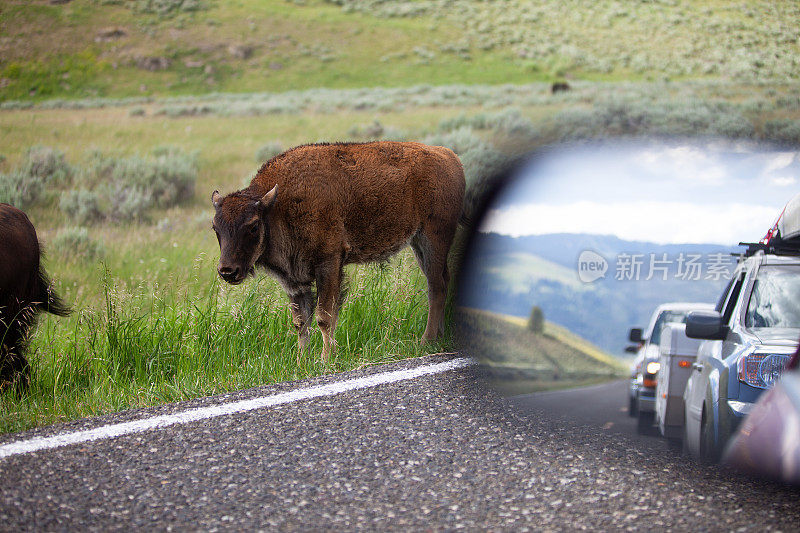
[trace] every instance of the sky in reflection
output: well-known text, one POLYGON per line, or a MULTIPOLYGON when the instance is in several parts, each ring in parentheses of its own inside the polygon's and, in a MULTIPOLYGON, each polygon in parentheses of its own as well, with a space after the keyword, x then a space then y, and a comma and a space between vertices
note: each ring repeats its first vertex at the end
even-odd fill
POLYGON ((517 236, 563 233, 613 234, 623 239, 663 243, 716 243, 728 245, 760 239, 774 222, 784 205, 800 188, 800 154, 796 151, 777 150, 756 146, 718 142, 688 144, 675 142, 668 144, 588 145, 556 149, 540 155, 520 172, 519 178, 507 186, 485 218, 481 230, 517 236))

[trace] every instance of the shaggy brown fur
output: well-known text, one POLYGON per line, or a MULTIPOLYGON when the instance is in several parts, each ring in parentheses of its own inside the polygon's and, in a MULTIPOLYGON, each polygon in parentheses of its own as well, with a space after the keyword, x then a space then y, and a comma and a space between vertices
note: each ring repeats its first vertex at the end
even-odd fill
POLYGON ((341 301, 340 294, 343 265, 384 260, 410 243, 428 282, 429 315, 422 341, 435 339, 443 328, 443 316, 448 281, 447 256, 461 212, 465 188, 463 169, 457 156, 450 149, 409 142, 371 142, 304 145, 280 154, 263 165, 247 188, 222 197, 216 190, 211 198, 216 209, 213 225, 222 251, 217 271, 226 282, 240 284, 258 265, 265 268, 277 278, 290 297, 293 320, 302 350, 308 339, 308 322, 319 300, 316 319, 323 335, 323 361, 336 349, 333 334, 341 301))
POLYGON ((15 382, 23 389, 27 387, 30 370, 24 351, 28 335, 38 313, 42 311, 64 316, 70 312, 52 288, 44 268, 40 264, 40 247, 34 227, 24 212, 8 204, 0 203, 0 342, 0 388, 4 388, 15 382))

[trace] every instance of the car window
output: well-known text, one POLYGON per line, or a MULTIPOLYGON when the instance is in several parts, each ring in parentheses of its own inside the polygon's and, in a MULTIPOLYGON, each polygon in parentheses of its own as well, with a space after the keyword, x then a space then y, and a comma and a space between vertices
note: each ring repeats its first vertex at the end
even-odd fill
POLYGON ((715 310, 720 313, 722 313, 726 301, 734 283, 736 282, 736 278, 731 278, 731 279, 726 286, 725 290, 722 293, 715 307, 715 310))
POLYGON ((661 331, 666 324, 672 322, 685 323, 688 312, 668 311, 663 311, 658 317, 653 329, 653 332, 650 341, 651 344, 660 344, 661 331))
POLYGON ((745 275, 743 271, 736 280, 728 297, 725 305, 723 314, 722 315, 723 323, 728 324, 739 297, 739 296, 744 280, 745 275))
POLYGON ((800 328, 800 266, 763 266, 759 271, 748 304, 745 320, 745 326, 749 328, 800 328))

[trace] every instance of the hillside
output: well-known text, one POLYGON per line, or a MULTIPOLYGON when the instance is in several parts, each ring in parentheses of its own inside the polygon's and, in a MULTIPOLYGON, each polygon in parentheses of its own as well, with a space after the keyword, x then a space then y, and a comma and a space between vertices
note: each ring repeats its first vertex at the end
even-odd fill
POLYGON ((458 339, 465 352, 478 358, 484 363, 494 383, 501 392, 509 395, 558 388, 566 388, 610 379, 624 375, 624 368, 618 360, 565 329, 548 322, 543 333, 537 334, 527 329, 525 321, 515 317, 462 307, 458 311, 458 339))
POLYGON ((736 248, 710 244, 662 245, 654 243, 626 241, 613 236, 581 234, 555 234, 514 238, 494 233, 480 233, 470 255, 470 272, 460 285, 459 299, 461 305, 523 318, 528 316, 533 305, 541 307, 549 320, 566 328, 614 355, 622 355, 627 342, 627 333, 630 327, 643 327, 656 307, 666 301, 715 302, 727 279, 705 279, 706 271, 702 271, 701 279, 681 279, 677 272, 679 254, 695 254, 707 261, 710 256, 721 253, 730 260, 729 272, 735 264, 729 255, 736 248), (665 281, 658 275, 646 281, 648 265, 644 265, 640 279, 617 279, 614 260, 622 254, 637 254, 646 260, 651 253, 661 258, 664 253, 670 262, 665 281), (609 269, 605 276, 591 283, 582 283, 577 276, 578 255, 584 250, 596 251, 608 261, 609 269))
POLYGON ((0 100, 21 99, 186 95, 219 92, 279 92, 317 87, 365 87, 457 83, 519 83, 560 79, 605 81, 704 78, 744 81, 765 80, 798 80, 796 21, 800 18, 800 7, 794 2, 751 1, 745 6, 723 2, 626 2, 618 0, 547 2, 440 0, 94 0, 49 1, 7 0, 0 7, 0 100))

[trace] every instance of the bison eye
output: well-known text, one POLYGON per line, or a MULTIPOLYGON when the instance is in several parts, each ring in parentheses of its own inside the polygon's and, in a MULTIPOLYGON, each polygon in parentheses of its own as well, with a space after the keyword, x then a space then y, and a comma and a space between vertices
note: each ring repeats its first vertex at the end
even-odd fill
POLYGON ((258 232, 258 226, 256 225, 251 225, 246 230, 248 234, 253 236, 257 234, 258 232))

